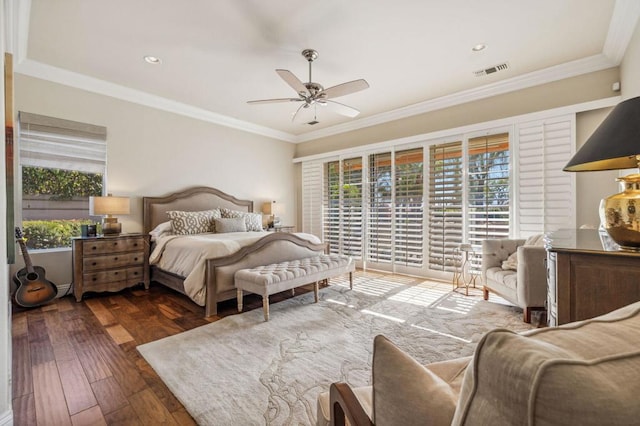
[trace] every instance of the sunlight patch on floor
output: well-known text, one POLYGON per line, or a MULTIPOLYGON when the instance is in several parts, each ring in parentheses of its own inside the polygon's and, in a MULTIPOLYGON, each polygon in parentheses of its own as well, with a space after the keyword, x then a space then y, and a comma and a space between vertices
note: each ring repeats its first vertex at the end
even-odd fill
POLYGON ((444 299, 433 305, 437 309, 452 312, 464 315, 467 315, 480 300, 480 299, 470 296, 466 296, 462 294, 452 293, 451 296, 444 299))
POLYGON ((406 289, 390 297, 389 300, 402 302, 420 306, 428 307, 451 291, 443 288, 437 287, 423 287, 422 285, 418 285, 406 289))
MULTIPOLYGON (((384 279, 376 279, 357 283, 355 281, 352 290, 369 295, 376 296, 382 296, 387 293, 391 291, 400 287, 404 287, 404 284, 397 282, 384 279)), ((348 287, 348 281, 343 285, 348 287)))
POLYGON ((446 333, 420 326, 419 325, 411 324, 411 328, 412 327, 431 333, 450 338, 461 341, 466 343, 470 343, 473 341, 466 339, 446 333))
POLYGON ((381 318, 393 321, 395 322, 402 323, 406 322, 406 320, 388 315, 387 315, 365 309, 360 311, 361 313, 375 316, 381 318))

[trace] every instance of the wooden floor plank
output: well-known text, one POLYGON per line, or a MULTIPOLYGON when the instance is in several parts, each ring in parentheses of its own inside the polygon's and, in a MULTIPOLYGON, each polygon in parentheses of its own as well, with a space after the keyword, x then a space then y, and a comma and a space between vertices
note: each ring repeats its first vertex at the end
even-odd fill
POLYGON ((129 405, 128 400, 117 381, 113 377, 109 377, 90 384, 91 386, 102 412, 106 415, 119 410, 129 405))
POLYGON ((71 416, 72 426, 106 426, 107 423, 98 405, 93 407, 83 411, 71 416))
POLYGON ((72 425, 67 407, 64 393, 57 367, 55 361, 38 364, 33 366, 33 372, 34 394, 36 419, 39 426, 63 426, 72 425))
POLYGON ((150 389, 146 389, 130 397, 130 401, 131 405, 138 416, 144 424, 155 425, 176 425, 178 424, 167 409, 150 389))
POLYGON ((12 403, 13 417, 13 424, 17 426, 20 425, 37 425, 36 414, 35 401, 33 392, 25 395, 14 397, 12 403))
POLYGON ((66 398, 69 412, 72 416, 80 412, 97 405, 97 402, 83 369, 78 359, 64 361, 58 361, 57 365, 61 380, 62 385, 66 398))
POLYGON ((95 298, 90 298, 85 301, 85 303, 90 309, 96 317, 102 326, 107 326, 112 325, 117 323, 115 316, 103 305, 101 299, 95 298))
POLYGON ((108 425, 113 426, 148 426, 140 421, 137 415, 132 406, 127 404, 126 406, 120 409, 109 414, 105 415, 105 419, 108 425))
POLYGON ((135 340, 122 325, 118 324, 116 325, 112 325, 104 328, 114 341, 118 345, 135 340))
POLYGON ((32 374, 32 370, 30 354, 30 347, 27 334, 16 336, 14 336, 12 340, 12 394, 14 398, 24 396, 33 392, 32 374))

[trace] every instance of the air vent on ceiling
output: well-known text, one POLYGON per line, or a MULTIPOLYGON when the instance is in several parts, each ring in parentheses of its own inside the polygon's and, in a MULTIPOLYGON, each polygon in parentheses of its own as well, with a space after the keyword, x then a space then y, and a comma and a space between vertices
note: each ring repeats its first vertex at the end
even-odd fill
POLYGON ((319 124, 319 121, 315 120, 311 121, 306 124, 311 125, 319 124))
POLYGON ((479 77, 491 74, 508 69, 508 62, 507 64, 506 62, 501 64, 490 67, 485 69, 479 70, 474 72, 475 77, 479 77))

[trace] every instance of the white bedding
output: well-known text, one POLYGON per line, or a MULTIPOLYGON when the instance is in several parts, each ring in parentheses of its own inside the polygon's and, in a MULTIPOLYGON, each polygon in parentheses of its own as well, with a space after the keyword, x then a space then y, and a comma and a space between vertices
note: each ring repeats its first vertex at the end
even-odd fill
MULTIPOLYGON (((254 243, 269 234, 265 232, 233 232, 229 233, 212 233, 193 235, 165 235, 156 239, 156 245, 150 256, 149 263, 169 272, 185 277, 184 288, 187 295, 195 302, 201 306, 205 306, 206 293, 205 278, 206 260, 226 256, 234 253, 243 247, 254 243)), ((295 235, 316 243, 321 241, 312 234, 299 233, 295 235)))

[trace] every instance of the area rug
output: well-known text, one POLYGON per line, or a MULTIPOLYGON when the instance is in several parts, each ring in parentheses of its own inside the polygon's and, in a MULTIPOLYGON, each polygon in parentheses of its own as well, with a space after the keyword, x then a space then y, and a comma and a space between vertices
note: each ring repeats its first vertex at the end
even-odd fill
POLYGON ((472 354, 475 344, 486 331, 498 327, 519 331, 530 328, 522 319, 522 311, 505 304, 485 302, 479 295, 467 296, 449 291, 448 287, 427 282, 389 280, 380 276, 372 278, 361 277, 355 280, 353 291, 344 281, 321 290, 319 303, 313 303, 313 293, 308 293, 272 305, 270 319, 265 323, 261 309, 227 317, 213 323, 157 341, 142 345, 137 348, 199 425, 315 425, 317 394, 327 390, 332 382, 344 381, 356 386, 370 384, 373 337, 382 333, 423 364, 472 354))

